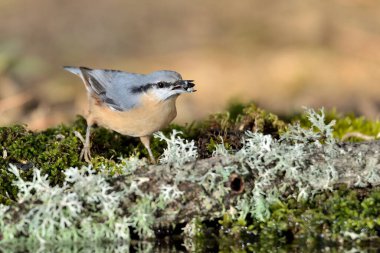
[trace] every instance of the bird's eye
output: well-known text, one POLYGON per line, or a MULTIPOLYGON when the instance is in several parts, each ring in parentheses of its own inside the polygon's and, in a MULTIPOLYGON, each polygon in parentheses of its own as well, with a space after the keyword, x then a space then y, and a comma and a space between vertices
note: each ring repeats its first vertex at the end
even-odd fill
POLYGON ((160 82, 156 85, 160 88, 163 88, 164 87, 164 83, 162 82, 160 82))

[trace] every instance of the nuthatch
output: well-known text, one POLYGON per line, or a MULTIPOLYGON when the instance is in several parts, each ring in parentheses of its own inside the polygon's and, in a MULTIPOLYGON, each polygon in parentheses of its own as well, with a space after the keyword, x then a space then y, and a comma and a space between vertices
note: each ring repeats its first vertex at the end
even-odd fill
POLYGON ((89 106, 88 110, 86 135, 83 149, 80 155, 89 163, 91 158, 90 149, 90 130, 92 125, 96 123, 100 125, 125 135, 136 137, 140 137, 141 141, 148 151, 151 161, 155 162, 150 146, 150 138, 153 133, 162 129, 168 125, 177 116, 175 101, 180 94, 194 92, 194 84, 192 80, 183 80, 180 74, 174 71, 164 70, 153 72, 149 74, 138 74, 115 70, 92 69, 84 67, 69 67, 64 68, 80 77, 84 83, 87 90, 89 106))

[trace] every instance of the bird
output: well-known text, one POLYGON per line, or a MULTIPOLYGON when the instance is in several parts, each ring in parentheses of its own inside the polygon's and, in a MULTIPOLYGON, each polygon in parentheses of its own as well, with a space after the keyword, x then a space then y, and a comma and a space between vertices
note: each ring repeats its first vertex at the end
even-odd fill
POLYGON ((181 75, 175 71, 167 70, 161 70, 145 74, 133 73, 119 70, 103 69, 93 69, 86 67, 82 67, 64 66, 64 69, 80 77, 86 87, 88 100, 88 111, 86 116, 87 126, 85 139, 80 136, 84 146, 80 155, 80 159, 84 158, 86 162, 91 163, 90 140, 91 127, 96 124, 112 130, 124 135, 135 137, 139 137, 148 152, 151 163, 156 163, 156 162, 150 147, 150 139, 153 133, 163 129, 177 116, 176 103, 178 96, 184 93, 190 93, 195 92, 193 80, 183 80, 181 75))

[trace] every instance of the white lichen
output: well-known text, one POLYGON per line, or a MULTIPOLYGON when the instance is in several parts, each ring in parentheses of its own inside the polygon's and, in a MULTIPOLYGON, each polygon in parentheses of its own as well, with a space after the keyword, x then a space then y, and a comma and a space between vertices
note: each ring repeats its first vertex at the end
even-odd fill
POLYGON ((115 166, 122 172, 120 173, 124 175, 128 174, 132 174, 137 169, 148 165, 147 160, 145 159, 139 159, 137 155, 133 155, 129 157, 120 157, 119 160, 120 162, 115 166))
POLYGON ((197 218, 193 218, 191 221, 186 224, 186 226, 181 230, 183 230, 184 240, 184 244, 183 244, 188 252, 195 252, 196 250, 196 246, 193 239, 194 238, 201 232, 200 229, 200 222, 197 218))
POLYGON ((360 165, 364 168, 361 174, 362 175, 357 175, 357 179, 355 183, 353 184, 357 187, 366 187, 369 185, 376 185, 380 180, 380 164, 378 163, 378 159, 377 157, 373 157, 365 159, 364 158, 361 154, 362 153, 359 153, 361 161, 360 165))
POLYGON ((235 154, 242 162, 250 173, 257 176, 255 179, 255 185, 252 191, 244 194, 238 202, 238 206, 240 217, 244 217, 249 213, 254 217, 260 220, 265 220, 270 214, 268 209, 269 205, 273 200, 269 199, 270 194, 279 195, 283 193, 291 186, 296 188, 293 194, 298 194, 293 196, 299 200, 308 198, 319 191, 330 190, 331 187, 338 178, 334 165, 330 163, 331 158, 335 156, 339 151, 335 144, 335 140, 333 136, 333 128, 334 122, 325 123, 325 115, 323 109, 318 113, 313 110, 307 110, 308 118, 312 126, 308 129, 302 128, 299 123, 290 126, 288 131, 277 140, 268 135, 256 132, 247 132, 243 142, 243 148, 235 154), (318 151, 325 151, 324 156, 319 158, 325 160, 324 165, 319 167, 313 165, 305 164, 305 160, 318 151), (250 207, 249 212, 247 206, 246 199, 250 200, 248 206, 250 207))
MULTIPOLYGON (((19 171, 14 165, 10 165, 9 171, 17 177, 13 184, 19 188, 18 201, 18 209, 14 210, 18 218, 14 218, 10 208, 0 204, 0 233, 2 238, 1 243, 8 243, 19 237, 26 238, 27 243, 35 243, 51 245, 58 242, 82 243, 100 242, 106 240, 113 242, 130 242, 130 228, 135 229, 141 237, 152 236, 152 225, 154 221, 153 214, 156 207, 149 197, 145 196, 129 209, 131 216, 127 217, 120 214, 124 212, 120 207, 127 191, 131 188, 117 191, 113 189, 107 181, 108 175, 103 171, 96 173, 91 166, 85 166, 81 168, 70 168, 65 171, 66 180, 62 186, 51 186, 46 175, 42 177, 40 169, 33 169, 33 181, 25 181, 20 175, 19 171)), ((131 187, 134 191, 145 181, 141 178, 131 180, 131 187)))
POLYGON ((169 138, 165 136, 162 132, 158 132, 154 134, 154 137, 166 142, 167 147, 164 151, 159 160, 161 164, 167 164, 178 168, 185 164, 185 163, 195 161, 198 156, 197 149, 193 140, 189 141, 184 139, 178 136, 183 133, 174 129, 169 138))
MULTIPOLYGON (((66 179, 62 186, 51 186, 46 175, 42 175, 39 169, 33 169, 33 180, 24 181, 15 165, 10 165, 9 171, 17 177, 13 184, 19 189, 17 210, 13 210, 19 217, 13 217, 11 208, 0 205, 0 227, 2 242, 10 242, 19 237, 25 238, 28 243, 54 244, 58 242, 101 242, 105 240, 112 242, 129 242, 131 231, 135 231, 142 238, 154 236, 155 214, 176 200, 182 202, 184 194, 178 187, 181 182, 189 182, 199 184, 205 193, 199 197, 205 210, 212 210, 216 205, 223 206, 223 210, 213 213, 216 218, 227 212, 233 219, 245 219, 248 215, 262 221, 270 216, 269 206, 276 201, 291 187, 296 190, 289 196, 303 201, 319 191, 329 190, 338 178, 334 165, 331 161, 341 150, 337 147, 332 133, 334 122, 326 123, 324 111, 317 112, 307 109, 308 118, 312 125, 309 129, 302 128, 299 123, 293 125, 278 139, 256 132, 247 132, 241 150, 232 155, 226 148, 223 142, 217 145, 213 156, 230 157, 241 164, 214 166, 201 176, 185 168, 186 163, 195 161, 198 155, 194 140, 189 141, 180 137, 181 132, 175 131, 167 138, 161 131, 153 135, 168 144, 160 159, 160 163, 170 165, 163 169, 162 173, 171 177, 173 181, 160 186, 158 194, 148 193, 142 189, 150 183, 150 178, 138 176, 136 169, 147 166, 146 160, 139 160, 136 156, 128 158, 120 158, 116 168, 127 178, 119 184, 118 189, 113 188, 109 182, 112 177, 109 173, 110 169, 106 168, 95 171, 90 165, 79 168, 70 168, 64 171, 66 179), (242 176, 249 174, 255 176, 253 187, 236 198, 235 206, 224 207, 225 199, 232 193, 228 183, 232 172, 242 176), (322 150, 324 155, 318 158, 324 160, 323 167, 304 163, 310 156, 322 150), (131 201, 127 196, 133 196, 131 201)), ((367 161, 368 166, 365 178, 359 178, 358 182, 378 180, 379 174, 372 168, 378 165, 373 161, 367 161)), ((195 232, 195 219, 185 229, 186 234, 193 236, 195 232)), ((178 210, 173 210, 170 214, 175 215, 178 210)))
POLYGON ((222 137, 220 137, 221 141, 222 142, 217 144, 216 143, 215 148, 212 154, 213 157, 221 156, 224 157, 228 157, 230 154, 230 152, 226 149, 224 141, 222 137))
POLYGON ((155 205, 152 205, 153 201, 153 197, 151 195, 147 195, 139 199, 138 198, 136 205, 132 205, 129 209, 130 214, 131 214, 129 219, 131 223, 132 227, 136 228, 136 231, 141 238, 151 237, 155 234, 152 229, 155 219, 154 215, 155 209, 155 205))
POLYGON ((179 199, 184 193, 178 189, 177 185, 165 185, 165 184, 160 186, 160 195, 164 201, 168 203, 175 200, 179 199))

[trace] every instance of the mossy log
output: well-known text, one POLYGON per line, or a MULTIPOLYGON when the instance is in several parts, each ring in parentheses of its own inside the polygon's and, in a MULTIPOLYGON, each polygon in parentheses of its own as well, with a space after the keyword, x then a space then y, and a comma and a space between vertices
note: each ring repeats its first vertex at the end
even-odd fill
MULTIPOLYGON (((174 224, 186 223, 190 221, 194 218, 205 220, 213 219, 217 217, 231 206, 234 206, 239 196, 246 192, 250 192, 254 187, 257 176, 253 172, 242 176, 234 172, 231 173, 228 181, 221 184, 219 187, 226 187, 229 192, 224 197, 222 201, 214 193, 207 190, 197 182, 187 181, 181 181, 177 186, 179 190, 183 192, 182 198, 174 201, 163 210, 156 213, 156 226, 165 227, 174 224)), ((380 185, 380 145, 380 141, 371 141, 373 142, 349 143, 343 143, 335 144, 339 147, 340 153, 329 163, 334 165, 336 175, 335 180, 331 181, 329 187, 333 189, 339 186, 345 185, 349 188, 364 187, 374 187, 380 185)), ((175 170, 175 168, 168 169, 168 165, 152 165, 147 167, 139 169, 135 171, 135 176, 145 179, 145 182, 140 186, 140 190, 147 194, 159 195, 162 185, 172 185, 174 181, 173 175, 167 171, 175 170)), ((199 160, 183 165, 181 170, 191 173, 191 178, 204 176, 207 172, 216 168, 231 166, 241 167, 246 162, 238 160, 236 156, 230 155, 199 160)), ((326 155, 322 152, 317 152, 309 156, 306 162, 311 166, 326 167, 325 159, 320 159, 326 155)), ((117 188, 121 187, 126 179, 125 175, 111 179, 110 184, 117 188)), ((266 185, 267 189, 276 187, 281 181, 286 180, 280 176, 277 181, 270 185, 266 185)), ((137 199, 127 195, 124 203, 126 207, 137 199)), ((290 195, 295 188, 289 187, 285 195, 290 195)), ((298 183, 289 181, 289 185, 298 183)), ((276 166, 276 164, 268 164, 268 166, 276 166)))
MULTIPOLYGON (((265 131, 250 131, 251 127, 238 127, 239 138, 219 138, 224 131, 217 131, 212 135, 185 131, 185 140, 177 136, 179 132, 174 129, 170 137, 165 137, 163 133, 157 135, 152 144, 166 141, 167 148, 163 149, 162 144, 154 146, 159 151, 161 165, 147 165, 145 160, 132 155, 139 148, 118 149, 114 150, 112 145, 125 147, 129 140, 100 128, 94 136, 101 137, 101 141, 94 138, 93 147, 95 154, 92 167, 78 161, 81 144, 73 134, 72 128, 62 127, 41 133, 31 133, 20 127, 2 129, 3 145, 2 176, 3 196, 8 206, 0 206, 0 227, 4 233, 0 235, 3 241, 19 237, 34 242, 39 240, 42 234, 44 239, 57 242, 69 237, 94 239, 94 232, 99 240, 124 240, 130 238, 130 231, 134 231, 141 238, 154 237, 154 232, 177 225, 190 224, 185 228, 187 235, 194 235, 194 227, 201 221, 219 221, 226 227, 236 221, 250 227, 252 232, 260 234, 266 240, 268 234, 282 237, 283 233, 305 236, 335 236, 358 235, 365 229, 367 237, 375 235, 380 224, 378 217, 380 194, 378 190, 369 194, 371 188, 380 185, 380 172, 379 157, 380 141, 353 143, 337 143, 333 135, 334 120, 326 125, 323 109, 319 114, 309 109, 307 117, 311 124, 309 129, 302 128, 298 123, 288 125, 282 134, 269 134, 265 131), (365 198, 344 192, 346 188, 361 188, 360 192, 368 192, 365 198), (102 152, 96 152, 96 147, 108 143, 101 148, 102 152), (123 156, 118 161, 105 158, 123 156), (25 160, 28 166, 18 163, 25 160), (71 225, 65 225, 68 218, 71 225), (310 208, 318 209, 312 213, 310 208), (212 141, 220 139, 222 143, 212 141), (337 216, 340 222, 335 222, 337 216), (330 193, 339 186, 338 190, 330 193)), ((74 129, 86 129, 82 119, 74 129)))

